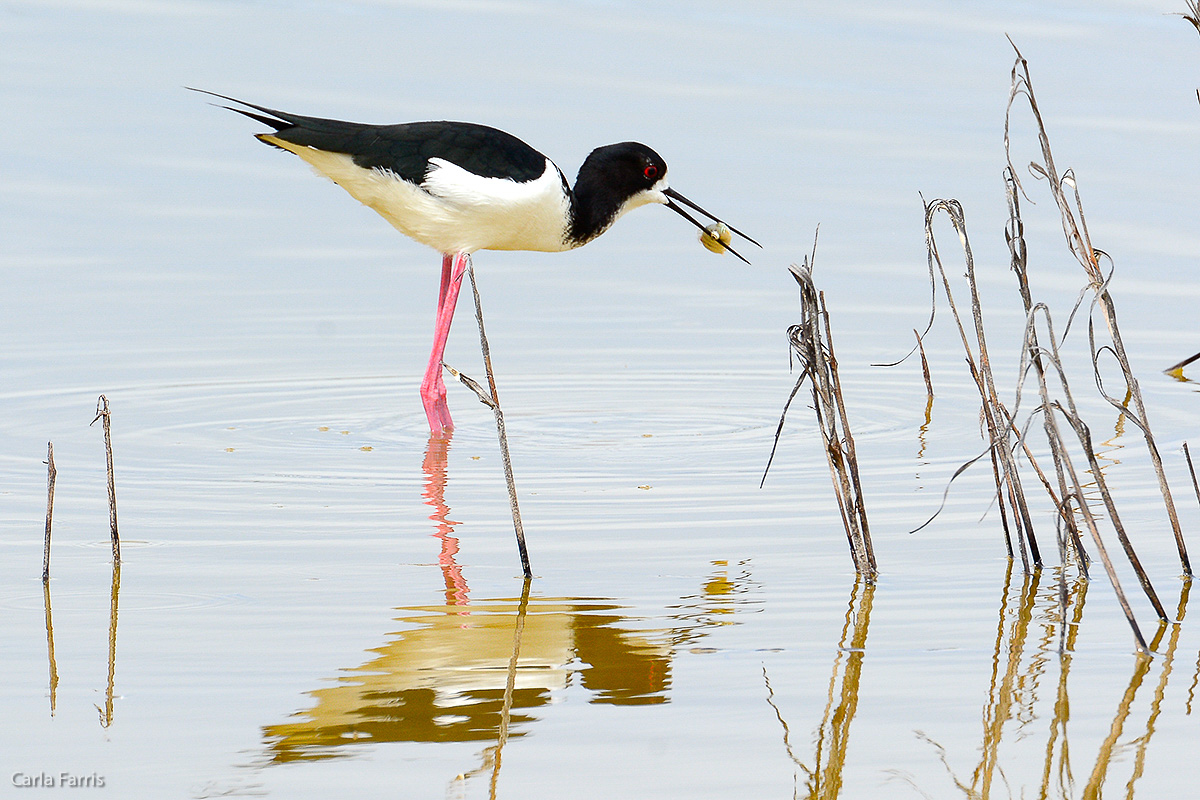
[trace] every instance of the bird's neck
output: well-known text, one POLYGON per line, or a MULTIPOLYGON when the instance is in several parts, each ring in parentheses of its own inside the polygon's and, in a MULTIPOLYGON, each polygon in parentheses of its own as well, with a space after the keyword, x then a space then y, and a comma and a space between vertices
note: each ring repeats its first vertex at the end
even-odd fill
POLYGON ((591 180, 582 171, 570 195, 571 217, 567 235, 571 243, 577 247, 585 244, 605 232, 625 210, 624 206, 627 199, 606 188, 602 182, 591 180))

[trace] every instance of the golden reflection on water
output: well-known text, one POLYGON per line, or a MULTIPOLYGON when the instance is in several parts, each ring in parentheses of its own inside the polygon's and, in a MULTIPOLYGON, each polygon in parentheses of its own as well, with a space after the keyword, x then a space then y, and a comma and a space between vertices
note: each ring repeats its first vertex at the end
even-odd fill
POLYGON ((120 559, 114 559, 112 569, 110 604, 110 620, 109 629, 107 683, 104 708, 96 707, 100 714, 101 725, 106 728, 112 726, 114 714, 114 696, 116 653, 116 641, 118 617, 118 605, 120 585, 120 559))
MULTIPOLYGON (((915 459, 918 466, 925 466, 929 463, 925 460, 925 455, 928 448, 928 434, 932 421, 932 412, 934 404, 934 398, 933 394, 929 394, 927 398, 927 403, 925 408, 924 419, 918 430, 918 438, 919 446, 915 459)), ((919 471, 915 476, 919 482, 923 476, 919 471)), ((918 484, 918 489, 924 489, 924 484, 918 484)))
POLYGON ((50 587, 48 578, 43 580, 45 621, 47 636, 47 646, 49 669, 49 695, 51 716, 55 716, 57 691, 59 679, 55 655, 50 587))
MULTIPOLYGON (((522 597, 472 601, 470 616, 463 616, 461 606, 451 604, 399 608, 400 631, 370 652, 374 657, 339 674, 333 685, 308 692, 315 702, 286 722, 263 727, 263 737, 272 763, 313 760, 351 755, 353 745, 392 742, 457 742, 503 740, 522 736, 554 694, 576 683, 588 692, 591 704, 640 705, 668 703, 672 660, 679 644, 695 642, 706 626, 730 624, 722 615, 731 612, 726 576, 721 573, 706 580, 705 590, 717 589, 712 607, 683 606, 672 627, 645 628, 611 601, 599 599, 522 597)), ((484 767, 499 756, 496 749, 483 753, 484 767)))
MULTIPOLYGON (((113 724, 115 710, 114 703, 116 657, 116 641, 118 621, 120 582, 120 565, 118 561, 114 561, 112 566, 110 596, 110 611, 108 631, 107 668, 107 681, 104 697, 104 706, 94 705, 98 713, 101 727, 108 728, 113 724)), ((59 676, 56 658, 53 625, 53 616, 49 581, 47 577, 43 582, 44 607, 49 673, 49 699, 51 716, 55 716, 59 676)))
POLYGON ((363 664, 345 669, 330 686, 308 692, 315 702, 286 722, 263 727, 268 759, 277 763, 351 756, 354 745, 364 743, 497 741, 483 753, 483 764, 468 775, 499 767, 500 750, 508 736, 522 736, 554 694, 578 682, 594 704, 648 705, 668 702, 672 659, 681 647, 695 643, 710 629, 728 624, 753 583, 744 567, 731 578, 726 562, 714 562, 715 571, 704 580, 698 592, 667 608, 667 625, 647 626, 610 598, 531 597, 527 581, 522 596, 471 600, 466 578, 455 559, 459 546, 445 500, 447 438, 432 439, 425 458, 425 496, 440 544, 439 564, 444 578, 444 603, 398 608, 397 627, 363 664))
POLYGON ((511 698, 510 736, 519 736, 535 716, 532 711, 548 703, 552 692, 566 688, 577 674, 595 703, 640 704, 665 702, 670 679, 670 644, 665 631, 624 628, 617 604, 595 600, 532 597, 523 608, 520 598, 501 598, 472 602, 470 616, 462 616, 458 605, 404 607, 396 620, 403 630, 372 651, 373 657, 338 676, 335 685, 308 692, 317 702, 290 722, 263 728, 274 761, 291 761, 350 754, 338 749, 356 743, 478 741, 497 739, 517 626, 523 627, 511 698))

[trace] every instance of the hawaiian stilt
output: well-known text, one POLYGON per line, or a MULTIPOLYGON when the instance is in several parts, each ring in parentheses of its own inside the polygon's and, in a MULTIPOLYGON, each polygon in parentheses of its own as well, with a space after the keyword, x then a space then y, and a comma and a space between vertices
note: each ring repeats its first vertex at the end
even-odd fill
MULTIPOLYGON (((263 142, 295 154, 376 212, 404 234, 444 254, 433 345, 420 393, 432 433, 452 428, 442 373, 442 358, 468 257, 477 250, 565 251, 582 246, 599 236, 627 211, 649 203, 665 204, 704 231, 706 227, 682 206, 724 223, 667 186, 667 166, 659 154, 643 144, 627 142, 596 148, 584 161, 573 188, 553 161, 509 133, 478 124, 440 121, 378 126, 310 117, 278 111, 203 90, 196 90, 252 109, 225 107, 270 126, 275 131, 256 135, 263 142)), ((728 249, 743 262, 747 260, 727 246, 728 232, 710 234, 709 249, 728 249)), ((733 227, 728 229, 758 245, 733 227)))

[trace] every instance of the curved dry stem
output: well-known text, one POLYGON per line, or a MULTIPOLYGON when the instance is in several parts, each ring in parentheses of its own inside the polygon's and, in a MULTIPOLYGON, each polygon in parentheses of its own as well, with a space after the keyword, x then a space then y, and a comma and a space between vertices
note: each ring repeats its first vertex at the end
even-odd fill
MULTIPOLYGON (((1042 161, 1030 165, 1032 175, 1046 180, 1059 211, 1061 225, 1069 248, 1084 270, 1094 296, 1092 308, 1099 307, 1104 317, 1112 344, 1111 351, 1122 369, 1133 407, 1131 416, 1142 431, 1157 479, 1174 536, 1181 564, 1185 574, 1190 576, 1192 571, 1176 510, 1157 446, 1151 433, 1144 402, 1136 379, 1130 366, 1117 324, 1115 306, 1107 287, 1113 271, 1106 278, 1100 267, 1101 258, 1113 261, 1104 252, 1094 247, 1086 222, 1077 179, 1071 169, 1059 174, 1055 165, 1044 123, 1034 92, 1027 62, 1014 44, 1016 59, 1012 68, 1009 100, 1005 116, 1005 149, 1011 180, 1025 194, 1013 168, 1009 131, 1017 98, 1024 97, 1034 118, 1042 161)), ((1107 401, 1114 402, 1104 391, 1098 368, 1095 364, 1098 353, 1094 343, 1094 328, 1089 320, 1089 334, 1098 387, 1107 401)))

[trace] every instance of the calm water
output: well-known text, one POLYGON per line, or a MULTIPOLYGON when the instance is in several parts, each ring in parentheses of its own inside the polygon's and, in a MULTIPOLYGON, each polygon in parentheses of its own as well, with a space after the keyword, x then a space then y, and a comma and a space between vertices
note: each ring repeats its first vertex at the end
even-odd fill
MULTIPOLYGON (((1115 257, 1114 296, 1192 547, 1200 520, 1179 448, 1196 434, 1196 390, 1160 370, 1200 349, 1196 305, 1200 40, 1176 3, 837 4, 281 2, 4 2, 0 6, 0 446, 1 794, 43 797, 48 776, 105 785, 76 791, 132 798, 271 797, 1185 797, 1196 791, 1190 764, 1200 732, 1200 639, 1137 431, 1095 397, 1083 402, 1125 520, 1165 604, 1182 623, 1158 629, 1130 574, 1121 575, 1156 657, 1139 659, 1108 582, 1068 579, 1066 620, 1058 606, 1058 570, 1027 576, 1007 560, 985 470, 956 481, 940 518, 920 532, 956 467, 981 449, 976 404, 945 308, 927 346, 938 397, 927 420, 920 367, 871 368, 905 353, 929 313, 921 198, 955 197, 965 204, 1000 380, 1012 384, 1022 318, 1007 267, 1002 138, 1014 39, 1028 59, 1060 167, 1076 169, 1095 244, 1115 257), (536 580, 524 596, 491 414, 458 385, 449 387, 458 428, 450 442, 430 442, 417 395, 432 323, 438 260, 292 160, 253 141, 254 124, 208 105, 188 84, 303 113, 380 122, 464 118, 507 128, 554 157, 569 175, 594 145, 639 138, 664 153, 678 189, 764 242, 751 267, 704 252, 685 222, 655 207, 634 213, 589 247, 569 254, 482 253, 476 258, 536 580), (873 588, 855 581, 811 413, 798 399, 766 485, 758 488, 781 407, 793 384, 783 331, 799 317, 787 264, 807 253, 820 223, 817 277, 830 305, 882 576, 873 588), (110 398, 124 560, 117 575, 110 561, 102 431, 89 425, 99 393, 110 398), (48 439, 58 466, 51 582, 45 594, 40 579, 48 439)), ((1034 290, 1064 318, 1082 283, 1045 190, 1030 177, 1026 215, 1034 290)), ((446 362, 483 378, 465 299, 446 362)), ((1027 114, 1013 130, 1015 164, 1035 158, 1027 114)), ((1049 508, 1038 498, 1036 525, 1050 543, 1049 508)))

